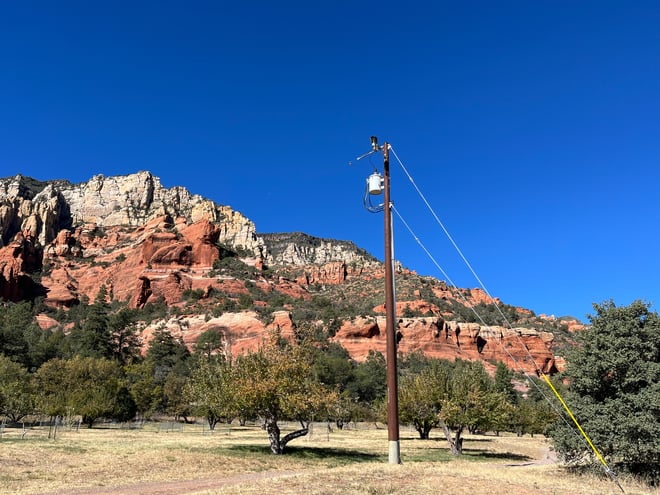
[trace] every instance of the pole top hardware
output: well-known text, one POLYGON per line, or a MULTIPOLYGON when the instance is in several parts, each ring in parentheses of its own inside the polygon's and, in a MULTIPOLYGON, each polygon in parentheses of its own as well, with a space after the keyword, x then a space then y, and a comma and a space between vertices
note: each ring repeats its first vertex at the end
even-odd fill
POLYGON ((370 137, 371 142, 372 150, 356 158, 357 162, 358 161, 382 150, 384 149, 384 147, 379 145, 378 143, 378 139, 375 135, 370 137))

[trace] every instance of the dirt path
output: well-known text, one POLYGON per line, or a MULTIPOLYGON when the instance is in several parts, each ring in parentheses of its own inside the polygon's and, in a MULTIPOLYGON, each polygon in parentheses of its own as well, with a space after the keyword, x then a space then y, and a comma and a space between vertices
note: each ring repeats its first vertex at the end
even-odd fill
POLYGON ((557 456, 555 452, 549 447, 545 447, 539 450, 539 455, 537 458, 530 461, 518 463, 513 463, 503 464, 503 466, 508 467, 518 467, 537 466, 555 464, 557 463, 557 456))
POLYGON ((41 493, 37 495, 161 495, 179 495, 197 492, 202 490, 219 488, 247 482, 268 479, 282 479, 305 473, 303 472, 265 471, 264 472, 240 474, 224 478, 186 480, 167 482, 150 482, 114 487, 87 488, 74 490, 64 489, 58 491, 41 493))

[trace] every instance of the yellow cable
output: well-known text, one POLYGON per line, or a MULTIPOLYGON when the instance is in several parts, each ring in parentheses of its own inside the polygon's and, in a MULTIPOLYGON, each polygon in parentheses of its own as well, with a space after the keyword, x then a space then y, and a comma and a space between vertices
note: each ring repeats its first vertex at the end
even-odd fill
POLYGON ((570 409, 554 386, 551 382, 547 375, 541 373, 541 377, 542 376, 563 406, 566 411, 577 427, 602 464, 603 464, 607 471, 610 471, 605 460, 581 426, 573 414, 570 409))
POLYGON ((610 469, 605 460, 581 426, 564 400, 551 382, 547 375, 540 373, 543 378, 551 389, 581 433, 599 460, 603 464, 606 473, 617 485, 625 495, 625 492, 615 475, 610 469))

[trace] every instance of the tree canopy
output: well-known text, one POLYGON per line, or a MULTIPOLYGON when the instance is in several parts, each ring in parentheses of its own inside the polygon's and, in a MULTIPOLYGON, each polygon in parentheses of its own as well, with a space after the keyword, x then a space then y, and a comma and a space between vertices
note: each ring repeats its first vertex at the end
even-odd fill
POLYGON ((190 378, 185 388, 186 399, 193 404, 194 410, 206 418, 210 429, 214 430, 217 423, 222 420, 230 421, 237 415, 236 406, 236 400, 234 396, 234 384, 232 380, 232 369, 231 362, 221 357, 214 359, 208 358, 198 359, 196 364, 193 368, 190 378))
POLYGON ((506 423, 511 412, 511 407, 505 395, 500 392, 493 390, 492 382, 483 365, 480 361, 469 361, 457 360, 454 364, 454 368, 442 401, 441 400, 440 424, 449 443, 452 455, 460 455, 462 451, 462 435, 465 430, 472 431, 494 429, 500 429, 506 423), (453 438, 451 432, 452 428, 454 432, 453 438))
POLYGON ((13 422, 17 422, 34 411, 34 389, 31 378, 27 369, 5 356, 0 354, 0 413, 8 418, 13 422))
POLYGON ((446 397, 446 393, 451 374, 451 366, 449 361, 437 362, 435 366, 430 366, 417 373, 406 374, 401 378, 399 386, 399 417, 402 422, 412 424, 418 433, 421 439, 428 439, 431 429, 440 425, 440 413, 442 405, 442 400, 446 397))

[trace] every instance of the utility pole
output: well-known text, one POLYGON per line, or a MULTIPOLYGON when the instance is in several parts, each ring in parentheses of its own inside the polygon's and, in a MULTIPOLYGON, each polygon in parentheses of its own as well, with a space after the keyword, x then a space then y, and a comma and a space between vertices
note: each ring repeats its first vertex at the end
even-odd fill
POLYGON ((382 151, 384 159, 384 178, 375 170, 367 180, 367 185, 364 198, 364 205, 367 210, 373 213, 384 212, 384 241, 385 251, 384 255, 385 275, 386 344, 387 408, 389 459, 389 464, 401 464, 399 437, 398 393, 397 348, 395 319, 396 315, 394 284, 392 214, 392 207, 390 196, 389 143, 385 142, 383 146, 379 146, 377 137, 371 136, 372 150, 357 158, 359 160, 378 152, 382 151), (372 195, 379 195, 384 191, 384 204, 376 206, 372 204, 370 199, 372 195))
POLYGON ((384 255, 385 273, 385 298, 386 320, 386 355, 387 377, 387 410, 388 424, 389 464, 401 464, 399 434, 398 395, 397 348, 395 325, 396 312, 394 292, 394 282, 392 236, 392 214, 390 194, 389 147, 389 143, 385 142, 382 147, 384 160, 384 241, 385 251, 384 255))

